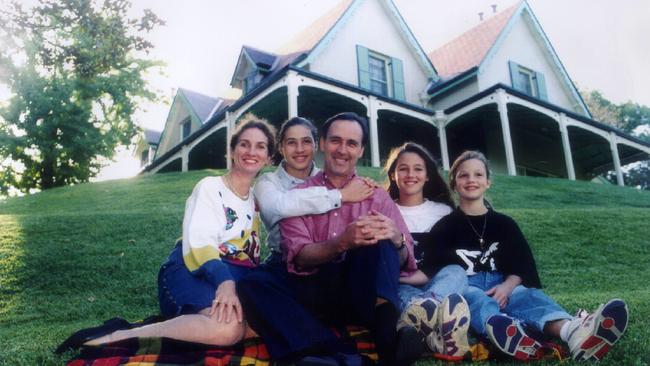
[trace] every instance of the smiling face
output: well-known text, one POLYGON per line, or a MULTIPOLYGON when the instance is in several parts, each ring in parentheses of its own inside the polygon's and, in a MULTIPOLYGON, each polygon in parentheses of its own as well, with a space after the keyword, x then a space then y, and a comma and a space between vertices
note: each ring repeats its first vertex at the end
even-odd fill
POLYGON ((477 159, 469 159, 459 165, 455 175, 455 184, 454 189, 459 195, 461 201, 469 201, 482 200, 487 189, 489 189, 491 182, 488 178, 486 168, 484 163, 477 159))
POLYGON ((285 170, 291 175, 297 178, 305 178, 311 170, 314 153, 314 148, 315 142, 311 133, 310 129, 302 125, 296 125, 287 129, 282 141, 280 143, 279 149, 285 161, 285 170))
POLYGON ((417 153, 409 152, 403 152, 398 158, 393 176, 391 177, 395 182, 399 190, 400 201, 406 201, 407 197, 417 201, 423 201, 423 189, 426 181, 428 181, 426 163, 417 153))
POLYGON ((232 170, 242 174, 251 175, 256 175, 263 167, 269 163, 270 159, 268 149, 268 137, 258 128, 246 128, 241 134, 235 147, 232 151, 231 156, 233 163, 232 170))
POLYGON ((325 172, 332 178, 346 178, 355 172, 355 168, 358 160, 363 154, 364 150, 362 143, 363 135, 363 131, 358 122, 347 120, 337 120, 332 122, 327 132, 327 136, 320 139, 320 147, 325 156, 325 172))

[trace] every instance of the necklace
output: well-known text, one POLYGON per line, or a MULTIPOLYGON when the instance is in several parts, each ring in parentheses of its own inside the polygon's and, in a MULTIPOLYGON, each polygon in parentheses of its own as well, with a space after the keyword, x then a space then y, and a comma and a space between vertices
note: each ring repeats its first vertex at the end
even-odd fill
POLYGON ((249 194, 243 195, 239 194, 236 189, 235 190, 230 180, 230 176, 227 174, 222 177, 222 178, 227 188, 236 195, 236 196, 245 201, 249 198, 249 194))
POLYGON ((473 231, 477 236, 479 240, 480 248, 483 249, 484 247, 484 237, 486 228, 487 218, 487 214, 484 215, 484 220, 482 230, 480 235, 472 223, 468 215, 465 215, 470 226, 473 231))

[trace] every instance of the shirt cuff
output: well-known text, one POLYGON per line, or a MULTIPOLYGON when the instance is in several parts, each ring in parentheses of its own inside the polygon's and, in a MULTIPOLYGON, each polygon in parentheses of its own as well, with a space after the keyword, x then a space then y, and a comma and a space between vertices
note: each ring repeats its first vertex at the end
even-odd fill
POLYGON ((340 208, 342 203, 342 196, 339 189, 334 189, 332 190, 328 190, 327 192, 329 200, 331 204, 331 207, 336 208, 340 208))

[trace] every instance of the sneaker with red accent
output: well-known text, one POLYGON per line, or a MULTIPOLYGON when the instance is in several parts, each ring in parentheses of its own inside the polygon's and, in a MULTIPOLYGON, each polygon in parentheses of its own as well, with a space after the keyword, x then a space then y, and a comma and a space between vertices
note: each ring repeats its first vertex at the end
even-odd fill
POLYGON ((618 341, 626 329, 628 321, 628 308, 624 301, 619 299, 613 299, 603 305, 600 305, 592 314, 581 314, 584 316, 575 318, 569 323, 567 342, 573 359, 578 360, 601 360, 608 352, 613 344, 618 341))
POLYGON ((438 312, 438 322, 437 326, 431 334, 426 339, 428 345, 431 350, 438 353, 448 360, 462 360, 470 351, 470 347, 467 336, 470 322, 470 316, 469 307, 465 299, 460 294, 452 294, 442 300, 438 312))
POLYGON ((416 329, 420 335, 424 338, 436 328, 438 321, 438 314, 439 301, 433 298, 417 298, 412 300, 402 313, 398 321, 397 326, 398 331, 404 327, 410 326, 416 329))
POLYGON ((539 359, 538 353, 541 349, 542 345, 537 341, 526 333, 518 321, 505 315, 499 314, 490 317, 486 323, 486 329, 488 337, 492 343, 504 353, 509 355, 519 360, 525 361, 533 359, 539 359))

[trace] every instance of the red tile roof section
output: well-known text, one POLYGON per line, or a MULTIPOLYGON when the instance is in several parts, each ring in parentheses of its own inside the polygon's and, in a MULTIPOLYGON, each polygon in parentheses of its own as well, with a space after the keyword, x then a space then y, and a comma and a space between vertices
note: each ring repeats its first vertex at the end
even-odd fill
POLYGON ((513 14, 516 9, 520 6, 521 2, 518 3, 500 12, 437 49, 431 52, 428 56, 441 77, 447 79, 480 64, 513 14))
POLYGON ((353 0, 343 0, 328 12, 319 18, 313 23, 294 37, 287 43, 280 47, 277 52, 279 54, 288 54, 307 51, 311 50, 327 33, 348 8, 353 0))

